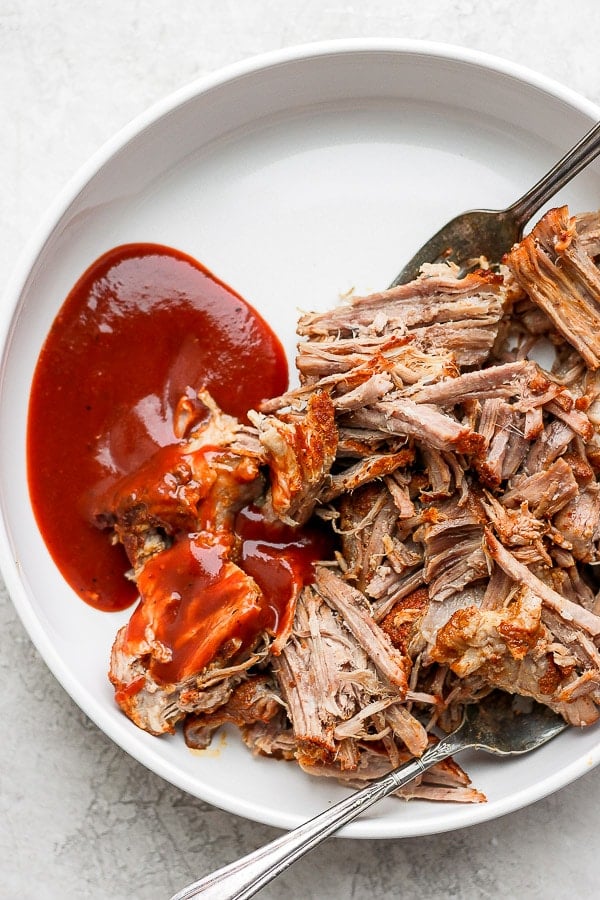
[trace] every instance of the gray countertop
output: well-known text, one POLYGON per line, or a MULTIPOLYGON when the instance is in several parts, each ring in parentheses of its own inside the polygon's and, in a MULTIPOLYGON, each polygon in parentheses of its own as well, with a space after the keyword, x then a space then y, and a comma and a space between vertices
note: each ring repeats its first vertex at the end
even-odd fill
MULTIPOLYGON (((0 79, 2 203, 0 249, 3 277, 56 193, 81 163, 106 139, 149 104, 201 74, 255 53, 308 41, 344 37, 396 37, 436 40, 488 51, 536 69, 600 103, 600 5, 594 0, 528 0, 488 0, 486 4, 465 0, 363 0, 359 3, 323 0, 102 0, 0 0, 0 79)), ((182 793, 132 760, 92 724, 57 683, 35 651, 3 588, 0 597, 1 670, 0 805, 0 897, 45 900, 80 898, 164 900, 189 881, 275 837, 277 830, 235 817, 182 793)), ((337 840, 320 848, 262 893, 265 898, 285 897, 289 900, 398 897, 455 898, 505 897, 550 898, 598 896, 596 829, 600 823, 600 774, 592 770, 586 777, 528 808, 483 825, 446 835, 394 841, 337 840)))

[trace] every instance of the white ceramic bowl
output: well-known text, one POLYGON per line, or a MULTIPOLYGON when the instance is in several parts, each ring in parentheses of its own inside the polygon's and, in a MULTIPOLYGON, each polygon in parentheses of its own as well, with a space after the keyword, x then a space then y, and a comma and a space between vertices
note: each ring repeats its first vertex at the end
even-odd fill
MULTIPOLYGON (((204 755, 190 752, 179 737, 158 739, 141 732, 116 709, 106 675, 111 639, 128 614, 104 614, 85 606, 70 590, 53 564, 36 527, 27 491, 25 449, 28 394, 37 356, 54 317, 71 286, 90 263, 107 249, 130 240, 167 243, 195 256, 247 298, 277 330, 292 359, 297 309, 326 308, 352 286, 363 292, 385 286, 428 235, 458 211, 474 206, 501 207, 516 199, 600 116, 598 108, 569 90, 514 65, 480 54, 434 44, 383 40, 329 43, 287 50, 237 64, 194 83, 159 104, 116 136, 78 173, 54 205, 16 269, 5 293, 1 321, 0 476, 2 570, 16 607, 34 643, 63 687, 107 735, 143 764, 186 791, 240 815, 284 827, 293 827, 346 793, 338 784, 307 777, 292 764, 251 757, 231 731, 204 755)), ((460 806, 387 800, 343 832, 353 837, 393 837, 434 833, 479 822, 525 805, 576 778, 600 761, 600 734, 594 729, 584 733, 569 732, 529 757, 506 762, 464 756, 462 762, 489 799, 486 805, 460 806)), ((579 176, 559 197, 577 211, 600 206, 600 173, 596 166, 579 176)))

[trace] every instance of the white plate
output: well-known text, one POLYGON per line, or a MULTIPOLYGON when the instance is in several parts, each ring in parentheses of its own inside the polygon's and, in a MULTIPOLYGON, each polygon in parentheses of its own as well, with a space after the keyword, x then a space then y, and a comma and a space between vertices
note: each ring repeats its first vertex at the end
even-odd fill
MULTIPOLYGON (((66 294, 83 270, 106 249, 128 241, 157 241, 189 252, 243 294, 276 329, 292 358, 297 309, 326 308, 353 285, 361 292, 386 286, 423 239, 454 214, 472 206, 503 207, 534 182, 600 115, 598 108, 569 91, 521 68, 483 55, 433 44, 371 40, 326 44, 284 51, 237 65, 195 83, 157 106, 106 145, 76 177, 51 211, 17 269, 4 297, 0 413, 0 483, 2 514, 2 569, 16 606, 36 646, 67 691, 100 728, 140 762, 183 790, 243 816, 284 827, 294 826, 347 793, 336 784, 306 776, 292 764, 251 757, 232 732, 213 751, 198 755, 186 749, 180 737, 157 739, 138 730, 116 709, 106 675, 111 639, 127 614, 104 614, 87 607, 69 589, 54 566, 39 535, 29 503, 25 465, 26 414, 31 376, 45 335, 66 294)), ((375 838, 426 834, 471 825, 523 806, 573 780, 600 761, 600 734, 592 731, 567 733, 531 756, 500 764, 488 758, 462 758, 475 782, 489 797, 487 805, 461 806, 387 800, 344 831, 347 836, 375 838)), ((579 176, 559 197, 577 211, 600 206, 600 175, 597 167, 579 176)))

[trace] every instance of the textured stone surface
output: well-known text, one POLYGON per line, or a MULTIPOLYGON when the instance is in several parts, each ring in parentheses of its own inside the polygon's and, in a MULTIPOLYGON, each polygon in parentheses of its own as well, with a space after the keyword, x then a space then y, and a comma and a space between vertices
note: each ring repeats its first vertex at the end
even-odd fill
MULTIPOLYGON (((114 0, 0 0, 0 170, 2 174, 2 211, 0 217, 0 270, 5 276, 22 246, 69 175, 109 136, 148 105, 198 75, 254 53, 317 39, 359 36, 394 36, 438 40, 489 51, 537 69, 600 103, 600 5, 593 0, 562 3, 555 0, 489 0, 485 5, 469 0, 367 0, 351 3, 340 0, 172 0, 168 3, 114 0)), ((0 722, 0 898, 165 900, 181 885, 272 838, 277 832, 209 807, 161 781, 117 748, 81 713, 50 674, 29 641, 4 590, 0 596, 0 722)), ((596 829, 599 821, 600 775, 596 771, 550 798, 500 820, 453 834, 392 842, 337 841, 320 848, 262 894, 266 898, 330 900, 397 897, 453 898, 524 897, 529 899, 597 896, 596 829)))

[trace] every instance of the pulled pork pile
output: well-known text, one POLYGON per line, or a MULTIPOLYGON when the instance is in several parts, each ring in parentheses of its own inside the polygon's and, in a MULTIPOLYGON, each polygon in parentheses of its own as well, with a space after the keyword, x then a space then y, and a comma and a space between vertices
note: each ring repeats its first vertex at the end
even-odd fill
MULTIPOLYGON (((157 640, 150 601, 141 627, 121 630, 113 652, 112 677, 125 710, 143 727, 160 734, 182 718, 188 744, 204 748, 222 722, 235 722, 252 751, 296 761, 308 772, 359 784, 424 751, 435 727, 447 730, 458 724, 463 706, 498 688, 543 702, 573 724, 589 725, 598 719, 600 703, 600 581, 594 568, 600 560, 600 214, 571 217, 566 207, 550 211, 496 268, 481 268, 463 277, 450 265, 425 266, 417 281, 345 303, 329 312, 302 316, 298 325, 300 386, 248 413, 253 427, 231 425, 216 408, 190 439, 202 445, 204 429, 211 429, 210 446, 221 445, 229 486, 225 506, 239 508, 249 494, 258 497, 267 518, 299 527, 318 516, 338 535, 335 554, 315 567, 314 581, 298 592, 283 630, 217 654, 173 684, 159 678, 161 653, 168 663, 169 647, 157 640), (247 474, 233 491, 230 474, 241 466, 247 474), (551 352, 555 359, 545 369, 536 360, 551 352)), ((108 516, 120 540, 132 542, 140 585, 149 566, 171 550, 154 546, 157 517, 133 518, 125 490, 108 516)), ((485 799, 453 761, 436 766, 401 795, 468 802, 485 799)), ((261 604, 248 584, 250 610, 261 604)), ((240 577, 231 556, 224 556, 233 576, 240 577)))

